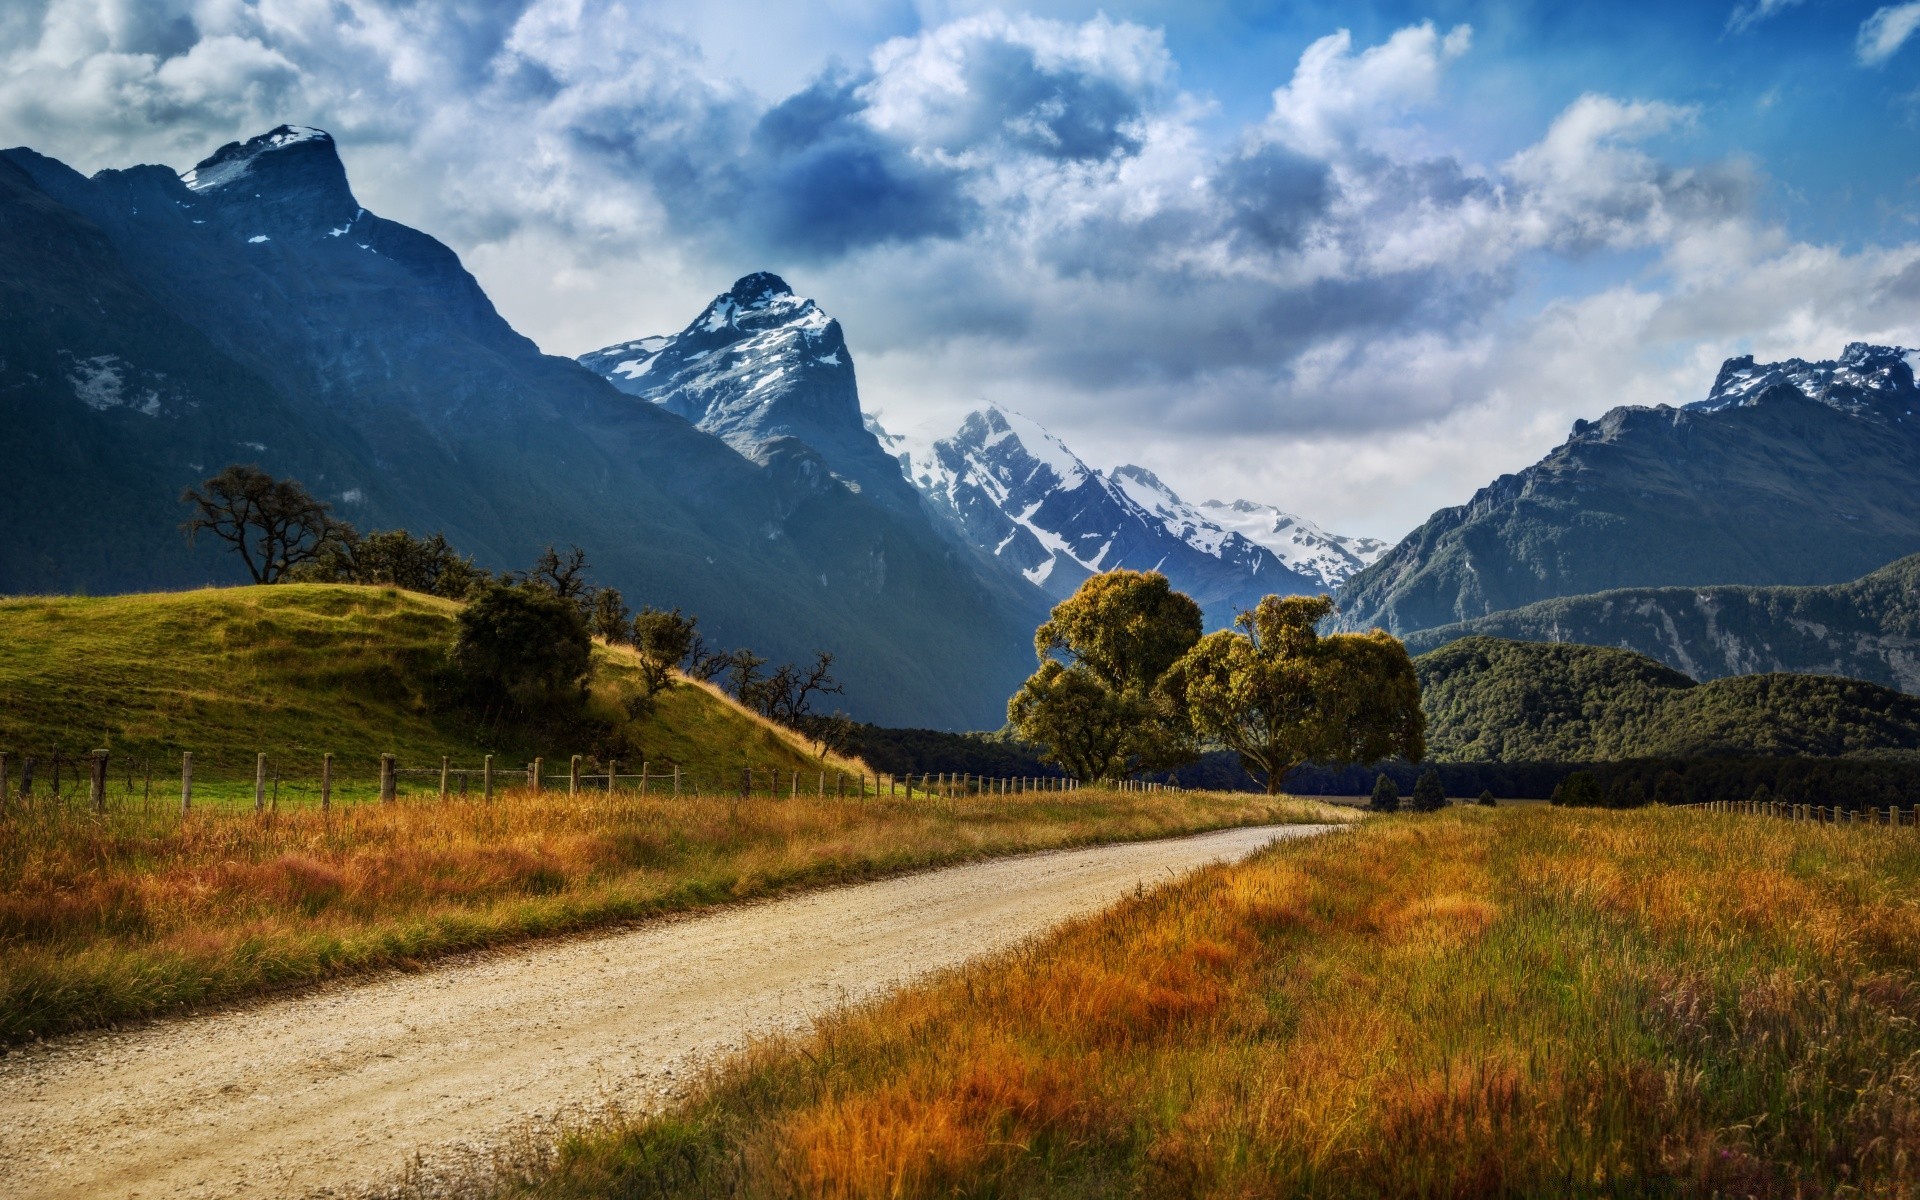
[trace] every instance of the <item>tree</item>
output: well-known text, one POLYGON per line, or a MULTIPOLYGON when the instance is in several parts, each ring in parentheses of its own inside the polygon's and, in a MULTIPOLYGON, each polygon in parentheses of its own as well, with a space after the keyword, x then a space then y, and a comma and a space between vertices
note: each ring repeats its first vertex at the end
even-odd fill
POLYGON ((612 644, 627 642, 631 636, 630 611, 621 593, 615 588, 605 587, 597 590, 593 595, 588 617, 590 632, 612 644))
POLYGON ((1048 658, 1008 702, 1009 722, 1021 738, 1042 748, 1041 757, 1081 779, 1114 779, 1124 775, 1138 728, 1153 717, 1143 700, 1114 690, 1083 664, 1068 666, 1048 658))
POLYGON ((182 493, 182 502, 193 506, 197 512, 181 525, 190 543, 204 530, 233 546, 256 584, 282 581, 292 569, 315 558, 328 543, 351 529, 332 520, 328 505, 316 499, 292 478, 277 480, 254 466, 233 465, 182 493))
POLYGON ((1662 772, 1656 781, 1652 799, 1655 804, 1663 806, 1679 806, 1689 803, 1690 799, 1685 781, 1678 772, 1669 769, 1662 772))
POLYGON ((583 700, 591 670, 592 640, 578 607, 541 587, 484 584, 459 612, 456 638, 451 654, 454 665, 472 693, 488 708, 504 707, 526 714, 545 707, 572 711, 583 700))
POLYGON ((1637 778, 1620 777, 1608 790, 1606 799, 1607 807, 1618 809, 1630 809, 1644 806, 1647 802, 1647 794, 1643 783, 1637 778))
POLYGON ((452 599, 462 599, 481 581, 490 578, 487 572, 474 566, 470 558, 459 555, 440 533, 418 539, 402 528, 359 535, 349 526, 336 524, 336 531, 312 560, 299 566, 290 576, 301 581, 385 585, 452 599))
POLYGON ((672 685, 674 669, 686 662, 698 642, 697 617, 684 616, 678 607, 668 612, 647 606, 632 620, 631 639, 638 653, 645 692, 649 699, 672 685))
POLYGON ((1263 776, 1269 794, 1277 792, 1288 772, 1309 761, 1345 764, 1373 762, 1396 756, 1419 760, 1425 750, 1419 683, 1402 642, 1381 631, 1320 637, 1314 627, 1334 610, 1330 597, 1269 597, 1236 620, 1237 630, 1222 630, 1201 639, 1168 670, 1163 688, 1199 738, 1235 750, 1248 772, 1263 776))
POLYGON ((1604 796, 1593 772, 1583 770, 1571 772, 1555 789, 1550 802, 1570 807, 1600 807, 1604 796))
POLYGON ((1368 806, 1370 811, 1386 813, 1397 812, 1400 806, 1400 795, 1397 785, 1390 775, 1383 771, 1377 775, 1368 806))
POLYGON ((1490 789, 1483 789, 1478 799, 1478 805, 1484 807, 1495 807, 1497 803, 1496 799, 1490 789))
POLYGON ((1114 779, 1138 770, 1167 768, 1195 757, 1184 721, 1159 687, 1163 674, 1200 636, 1202 621, 1199 605, 1175 590, 1160 573, 1117 570, 1088 578, 1072 596, 1059 603, 1034 635, 1039 668, 1008 702, 1008 720, 1021 738, 1040 747, 1043 758, 1085 779, 1114 779))
POLYGON ((1435 812, 1447 806, 1447 798, 1437 770, 1430 768, 1419 776, 1412 794, 1410 808, 1413 812, 1435 812))
POLYGON ((575 544, 564 555, 551 544, 546 547, 522 582, 548 590, 558 597, 585 606, 591 601, 591 590, 585 575, 589 565, 585 551, 575 544))

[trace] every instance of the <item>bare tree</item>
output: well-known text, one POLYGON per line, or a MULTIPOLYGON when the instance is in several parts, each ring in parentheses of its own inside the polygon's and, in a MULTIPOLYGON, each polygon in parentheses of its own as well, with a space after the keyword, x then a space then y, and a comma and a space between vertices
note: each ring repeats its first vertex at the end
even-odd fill
POLYGON ((292 478, 277 480, 255 466, 232 465, 195 488, 185 489, 181 500, 197 510, 181 527, 191 543, 205 530, 233 546, 256 583, 272 583, 283 579, 292 568, 315 558, 328 543, 348 532, 350 527, 331 519, 328 505, 316 499, 292 478))
POLYGON ((550 544, 538 558, 526 577, 527 583, 545 588, 564 600, 580 604, 586 610, 593 590, 588 583, 586 575, 589 565, 585 551, 576 544, 563 554, 550 544))

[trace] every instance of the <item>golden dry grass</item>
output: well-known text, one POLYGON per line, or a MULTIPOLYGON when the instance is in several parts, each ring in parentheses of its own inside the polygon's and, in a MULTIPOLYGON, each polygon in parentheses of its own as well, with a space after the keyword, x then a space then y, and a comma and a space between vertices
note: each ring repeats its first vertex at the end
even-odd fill
POLYGON ((1350 833, 1284 845, 1242 865, 1210 869, 1026 947, 825 1022, 808 1038, 767 1044, 723 1067, 678 1107, 653 1119, 576 1135, 548 1166, 495 1189, 549 1196, 1486 1196, 1915 1196, 1920 1179, 1920 833, 1811 826, 1682 811, 1453 810, 1432 816, 1374 819, 1350 833))
POLYGON ((15 806, 0 818, 0 1042, 55 1032, 513 940, 999 853, 1168 835, 1232 825, 1322 819, 1329 807, 1232 794, 1080 792, 1003 797, 738 798, 518 790, 486 802, 475 796, 284 811, 115 807, 100 817, 67 808, 15 806))

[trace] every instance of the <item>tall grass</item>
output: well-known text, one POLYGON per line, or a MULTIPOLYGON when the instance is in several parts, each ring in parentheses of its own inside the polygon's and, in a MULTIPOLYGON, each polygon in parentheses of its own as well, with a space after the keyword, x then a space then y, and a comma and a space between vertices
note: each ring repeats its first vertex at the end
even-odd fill
POLYGON ((259 813, 243 809, 113 806, 102 816, 50 805, 12 806, 0 817, 0 1041, 11 1041, 529 937, 997 853, 1166 835, 1236 824, 1323 818, 1328 808, 1236 795, 1082 792, 1004 797, 743 799, 521 789, 485 802, 477 796, 259 813))
POLYGON ((1534 808, 1373 819, 1350 833, 1282 846, 1243 865, 1210 869, 1018 950, 825 1022, 808 1038, 768 1043, 723 1067, 682 1104, 651 1120, 575 1135, 552 1163, 491 1187, 546 1196, 1483 1195, 1914 1196, 1920 1184, 1920 836, 1910 831, 1821 827, 1680 811, 1584 812, 1534 808))

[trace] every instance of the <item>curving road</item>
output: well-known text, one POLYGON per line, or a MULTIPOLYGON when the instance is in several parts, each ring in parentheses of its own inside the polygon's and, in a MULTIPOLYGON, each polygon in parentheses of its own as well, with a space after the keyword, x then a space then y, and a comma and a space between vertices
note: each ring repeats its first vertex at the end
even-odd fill
POLYGON ((827 1010, 1029 937, 1064 919, 1099 909, 1132 891, 1215 861, 1242 857, 1278 838, 1311 835, 1327 825, 1229 830, 1192 837, 1000 859, 455 960, 418 973, 381 976, 239 1008, 22 1047, 0 1058, 0 1197, 155 1197, 356 1194, 392 1183, 416 1157, 435 1170, 475 1159, 514 1134, 592 1115, 614 1101, 629 1109, 652 1103, 702 1061, 755 1035, 799 1029, 827 1010))

